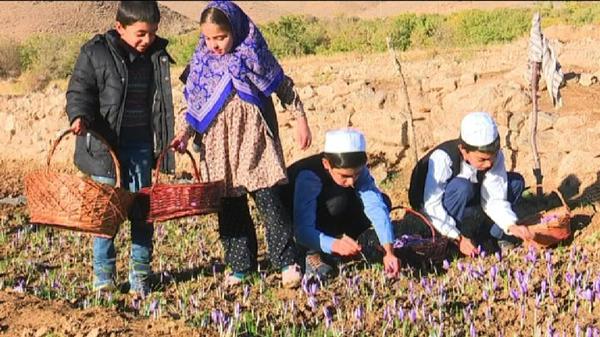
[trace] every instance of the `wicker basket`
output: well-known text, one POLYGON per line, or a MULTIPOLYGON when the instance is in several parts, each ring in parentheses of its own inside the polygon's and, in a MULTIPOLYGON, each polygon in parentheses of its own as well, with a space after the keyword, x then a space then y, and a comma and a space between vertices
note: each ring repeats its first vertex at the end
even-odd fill
POLYGON ((142 188, 139 192, 141 198, 148 198, 149 206, 148 222, 159 222, 183 217, 213 213, 218 211, 220 207, 220 202, 224 192, 224 181, 202 183, 199 171, 191 153, 186 150, 187 155, 191 160, 197 183, 177 184, 165 184, 159 182, 159 166, 166 152, 173 148, 169 147, 160 154, 155 172, 154 184, 150 187, 142 188))
MULTIPOLYGON (((419 234, 404 234, 407 227, 414 227, 412 223, 408 224, 409 219, 405 216, 401 224, 394 220, 394 234, 397 239, 393 243, 395 255, 409 263, 420 263, 430 261, 434 263, 441 263, 446 257, 449 240, 438 234, 428 219, 419 213, 409 208, 405 208, 402 206, 396 206, 391 209, 396 209, 401 208, 413 215, 421 222, 425 223, 428 227, 431 233, 431 237, 425 237, 419 234)), ((357 241, 363 248, 362 252, 365 259, 370 262, 375 262, 379 261, 383 258, 384 250, 379 244, 379 240, 374 229, 370 228, 357 237, 357 241)))
POLYGON ((58 138, 54 141, 47 158, 47 165, 46 169, 30 172, 25 178, 25 191, 30 219, 32 223, 47 225, 88 233, 107 238, 114 237, 120 224, 126 219, 128 209, 133 200, 133 195, 121 187, 120 166, 115 153, 104 139, 94 132, 89 131, 107 146, 115 166, 116 178, 116 187, 93 181, 91 178, 56 172, 50 169, 51 158, 61 140, 73 131, 68 129, 61 132, 58 138))
POLYGON ((529 246, 531 245, 538 248, 545 248, 553 246, 570 237, 571 233, 570 223, 571 217, 571 212, 564 198, 560 192, 556 190, 553 192, 556 193, 562 202, 562 206, 550 210, 537 213, 520 220, 519 224, 528 226, 529 231, 534 234, 533 239, 525 241, 525 245, 529 246))
POLYGON ((429 260, 435 263, 440 263, 446 258, 448 247, 449 239, 439 235, 429 220, 424 216, 415 210, 408 208, 404 208, 406 212, 415 216, 428 226, 431 232, 431 237, 422 237, 419 235, 403 235, 396 239, 394 246, 395 249, 400 250, 405 248, 424 259, 429 260))

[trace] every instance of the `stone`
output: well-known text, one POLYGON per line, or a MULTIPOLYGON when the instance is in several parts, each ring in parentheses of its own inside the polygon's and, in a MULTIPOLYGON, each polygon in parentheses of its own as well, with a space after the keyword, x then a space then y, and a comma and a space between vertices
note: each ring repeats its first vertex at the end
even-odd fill
POLYGON ((333 97, 335 93, 334 93, 334 88, 328 85, 323 85, 316 87, 315 90, 318 96, 327 97, 333 97))
POLYGON ((311 98, 315 95, 315 91, 313 89, 310 85, 308 85, 300 89, 299 94, 301 98, 301 99, 305 100, 311 98))
POLYGON ((586 118, 580 115, 569 115, 565 116, 559 116, 553 126, 554 129, 561 132, 568 132, 581 127, 585 126, 588 122, 586 118))
POLYGON ((376 91, 374 97, 374 101, 377 108, 382 109, 383 109, 387 98, 387 93, 383 91, 376 91))
POLYGON ((475 84, 477 79, 477 74, 475 73, 468 73, 461 75, 459 79, 459 85, 462 87, 470 85, 475 84))
POLYGON ((15 116, 11 114, 7 114, 5 119, 4 120, 4 130, 10 134, 10 135, 14 135, 16 132, 16 120, 15 116))
POLYGON ((595 75, 587 73, 581 73, 580 76, 578 83, 583 86, 590 86, 595 84, 598 82, 598 78, 595 75))
POLYGON ((48 332, 48 328, 46 327, 41 327, 35 332, 34 336, 37 337, 41 337, 45 336, 48 332))
POLYGON ((342 96, 346 95, 350 93, 349 85, 345 81, 341 79, 338 79, 331 83, 332 90, 333 88, 334 95, 338 96, 342 96))
POLYGON ((87 337, 98 337, 100 333, 100 332, 99 328, 92 328, 94 329, 90 330, 86 336, 87 337))

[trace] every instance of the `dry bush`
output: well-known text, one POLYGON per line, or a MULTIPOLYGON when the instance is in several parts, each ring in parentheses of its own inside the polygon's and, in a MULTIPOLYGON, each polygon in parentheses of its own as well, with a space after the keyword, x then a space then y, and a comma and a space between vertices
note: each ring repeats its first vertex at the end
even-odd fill
POLYGON ((0 38, 0 78, 12 77, 16 77, 20 75, 21 71, 20 53, 19 48, 20 50, 19 44, 15 41, 8 39, 0 38))

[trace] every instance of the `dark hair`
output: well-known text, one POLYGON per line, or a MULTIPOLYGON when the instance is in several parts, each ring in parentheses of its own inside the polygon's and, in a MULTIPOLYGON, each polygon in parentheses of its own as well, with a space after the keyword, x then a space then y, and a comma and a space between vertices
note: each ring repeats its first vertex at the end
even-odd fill
POLYGON ((211 23, 215 24, 225 31, 232 33, 233 31, 230 21, 227 17, 222 11, 218 9, 213 7, 209 7, 204 10, 201 14, 200 20, 200 24, 211 23))
POLYGON ((333 168, 342 168, 346 169, 351 168, 357 168, 361 167, 367 163, 367 157, 366 153, 361 151, 361 152, 334 153, 323 153, 325 159, 327 159, 333 168))
POLYGON ((460 143, 467 152, 471 152, 475 151, 494 154, 495 153, 500 149, 500 137, 497 137, 493 142, 487 145, 481 146, 475 146, 468 144, 461 138, 460 139, 460 143))
POLYGON ((160 21, 160 12, 156 1, 121 1, 117 11, 116 20, 124 26, 128 26, 137 22, 144 22, 154 24, 158 24, 160 21))

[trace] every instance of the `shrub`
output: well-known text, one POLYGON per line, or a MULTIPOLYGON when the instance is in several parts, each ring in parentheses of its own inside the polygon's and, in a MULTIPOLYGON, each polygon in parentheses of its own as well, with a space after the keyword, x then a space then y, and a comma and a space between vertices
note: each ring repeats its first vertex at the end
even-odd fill
POLYGON ((190 60, 194 52, 199 40, 200 34, 199 29, 194 31, 180 35, 167 37, 169 44, 167 48, 169 53, 173 58, 178 66, 182 66, 187 64, 190 60))
POLYGON ((287 56, 298 55, 315 54, 318 46, 325 42, 325 33, 323 28, 314 17, 291 15, 293 16, 285 16, 281 18, 276 22, 272 22, 260 27, 261 32, 262 32, 270 50, 277 56, 287 56))
POLYGON ((454 42, 460 46, 464 46, 480 44, 483 45, 491 43, 504 42, 510 42, 515 38, 523 35, 530 29, 531 15, 531 11, 523 9, 496 9, 491 11, 473 10, 464 11, 452 14, 448 19, 451 29, 454 33, 454 42))
POLYGON ((404 51, 408 49, 411 45, 411 36, 416 25, 417 17, 415 14, 402 14, 394 19, 392 25, 392 29, 390 33, 391 43, 394 48, 404 51))
POLYGON ((79 34, 67 36, 61 36, 49 34, 41 34, 30 37, 22 44, 21 53, 21 66, 28 71, 37 74, 37 77, 46 77, 49 79, 57 79, 66 78, 71 74, 75 62, 79 54, 80 48, 83 43, 91 37, 86 34, 79 34))
POLYGON ((21 72, 20 55, 20 48, 19 44, 15 41, 8 39, 1 38, 0 41, 0 78, 10 77, 14 77, 19 76, 21 72))

